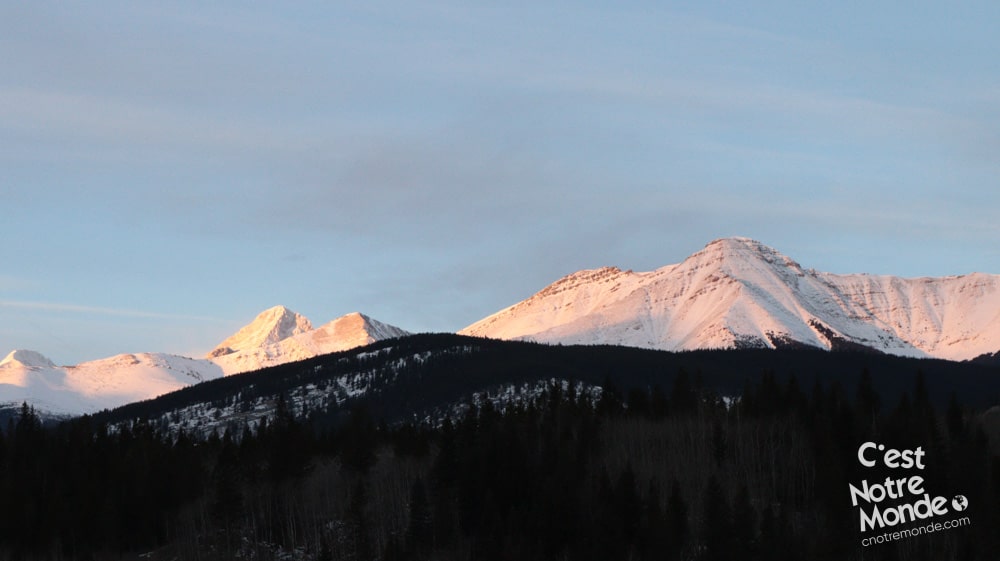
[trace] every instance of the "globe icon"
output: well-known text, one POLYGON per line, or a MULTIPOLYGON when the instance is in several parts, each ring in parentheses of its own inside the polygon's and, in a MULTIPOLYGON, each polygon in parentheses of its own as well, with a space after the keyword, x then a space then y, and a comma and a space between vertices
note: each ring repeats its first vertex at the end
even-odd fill
POLYGON ((963 495, 956 495, 952 501, 952 505, 955 511, 961 511, 965 510, 968 506, 968 502, 967 498, 963 495))

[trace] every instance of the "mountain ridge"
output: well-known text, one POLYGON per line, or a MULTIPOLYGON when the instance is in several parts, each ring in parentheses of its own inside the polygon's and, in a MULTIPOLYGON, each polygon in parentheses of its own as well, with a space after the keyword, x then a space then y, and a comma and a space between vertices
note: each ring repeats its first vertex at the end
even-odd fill
POLYGON ((977 273, 936 278, 922 277, 911 279, 887 275, 825 273, 803 268, 797 261, 758 241, 742 237, 716 239, 682 261, 647 272, 624 271, 616 267, 587 269, 566 275, 530 297, 459 330, 460 334, 567 344, 617 344, 665 350, 684 350, 754 346, 773 348, 790 343, 829 349, 846 344, 904 356, 968 360, 1000 349, 1000 333, 989 328, 1000 320, 1000 276, 977 273))
MULTIPOLYGON (((797 261, 750 237, 716 239, 678 263, 643 272, 609 266, 577 271, 554 281, 535 294, 459 330, 457 334, 498 339, 520 339, 546 343, 623 346, 672 351, 687 350, 805 347, 832 350, 864 350, 908 357, 995 361, 1000 351, 1000 276, 980 273, 942 277, 905 278, 887 275, 825 273, 802 267, 797 261)), ((200 359, 160 353, 125 354, 71 366, 57 366, 40 353, 16 349, 0 362, 0 403, 19 405, 22 399, 60 413, 85 413, 159 395, 201 381, 267 368, 409 335, 407 331, 354 311, 315 328, 307 318, 281 305, 266 309, 200 359)))
POLYGON ((406 331, 353 311, 315 329, 307 318, 283 306, 275 306, 260 313, 252 321, 224 340, 202 359, 164 353, 126 353, 73 365, 59 366, 39 352, 22 349, 11 351, 0 363, 0 408, 18 407, 24 401, 48 415, 63 416, 90 413, 156 397, 200 382, 264 368, 365 345, 378 340, 406 335, 406 331))
POLYGON ((311 322, 305 317, 281 305, 278 305, 263 311, 254 318, 251 322, 223 341, 207 354, 206 358, 213 358, 244 350, 253 349, 275 343, 298 334, 307 332, 313 329, 311 322))
POLYGON ((378 321, 356 311, 339 317, 317 328, 313 328, 307 319, 279 305, 259 315, 247 328, 261 322, 263 327, 283 322, 287 328, 291 317, 295 320, 294 327, 278 332, 286 336, 279 339, 255 337, 261 329, 249 329, 247 333, 254 333, 253 344, 241 349, 231 349, 225 345, 231 338, 222 343, 206 357, 220 366, 227 375, 255 370, 361 346, 380 340, 408 335, 408 331, 378 321), (308 325, 310 329, 302 330, 302 325, 308 325), (221 354, 220 349, 229 349, 221 354), (277 313, 278 321, 274 321, 277 313))

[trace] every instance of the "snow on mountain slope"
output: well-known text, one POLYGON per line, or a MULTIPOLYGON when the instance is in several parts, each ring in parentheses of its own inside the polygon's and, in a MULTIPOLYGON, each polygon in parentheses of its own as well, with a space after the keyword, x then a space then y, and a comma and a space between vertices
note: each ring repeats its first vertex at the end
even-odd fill
POLYGON ((240 351, 251 351, 278 342, 294 335, 307 332, 312 330, 312 326, 309 320, 283 306, 275 306, 260 313, 253 321, 225 340, 209 353, 209 358, 221 356, 240 351))
POLYGON ((20 366, 27 369, 38 368, 46 368, 55 367, 55 364, 49 359, 40 353, 34 351, 24 350, 15 350, 8 354, 0 363, 0 368, 20 366))
POLYGON ((0 403, 4 406, 16 406, 26 401, 40 411, 57 415, 72 415, 92 412, 162 395, 200 381, 222 376, 222 370, 211 362, 161 353, 125 354, 72 366, 57 366, 41 354, 31 351, 17 350, 9 354, 0 364, 0 403))
POLYGON ((161 353, 124 354, 71 366, 57 366, 38 352, 15 350, 0 362, 0 407, 15 407, 26 401, 41 412, 57 415, 73 415, 93 412, 155 397, 202 381, 365 345, 382 339, 406 335, 406 331, 377 321, 358 313, 348 314, 314 330, 307 318, 278 305, 261 313, 252 322, 224 341, 202 360, 161 353))
POLYGON ((122 354, 65 368, 67 384, 71 389, 108 407, 140 400, 170 392, 202 381, 222 377, 222 368, 208 361, 160 353, 140 353, 136 354, 122 354))
POLYGON ((931 356, 954 360, 963 360, 1000 350, 1000 275, 974 274, 934 278, 903 279, 895 277, 860 275, 827 275, 836 282, 836 287, 845 298, 855 304, 853 311, 859 317, 875 318, 884 329, 908 341, 931 356))
MULTIPOLYGON (((297 328, 281 339, 268 340, 263 344, 221 354, 219 349, 232 348, 224 342, 207 357, 221 367, 226 374, 250 371, 349 349, 369 344, 379 340, 407 335, 407 331, 378 321, 359 313, 351 313, 336 319, 318 328, 304 330, 297 328)), ((295 317, 300 318, 308 325, 308 320, 293 313, 295 317)), ((242 333, 254 324, 250 324, 239 332, 242 333)), ((254 323, 267 313, 265 311, 254 323)))
POLYGON ((799 264, 762 243, 746 238, 717 239, 680 263, 641 273, 609 267, 572 273, 527 299, 468 326, 460 334, 574 344, 614 344, 671 350, 803 344, 828 349, 846 345, 860 345, 899 355, 966 359, 1000 349, 1000 276, 976 274, 957 277, 908 279, 886 276, 829 274, 803 269, 799 264))

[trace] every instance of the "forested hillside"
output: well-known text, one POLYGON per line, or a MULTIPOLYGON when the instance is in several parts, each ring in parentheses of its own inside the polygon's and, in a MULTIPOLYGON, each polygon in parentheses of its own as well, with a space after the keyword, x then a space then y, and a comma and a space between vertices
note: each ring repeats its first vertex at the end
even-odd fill
POLYGON ((635 388, 669 387, 681 372, 722 396, 739 396, 746 384, 769 372, 782 382, 794 376, 802 386, 838 384, 851 395, 865 369, 880 374, 872 377, 874 389, 891 401, 913 387, 916 375, 923 372, 931 401, 944 408, 952 391, 965 404, 983 408, 1000 403, 1000 368, 993 364, 905 358, 872 352, 830 352, 815 349, 696 351, 678 353, 616 346, 555 346, 443 334, 423 334, 378 342, 373 345, 201 383, 152 400, 136 403, 93 416, 96 422, 117 423, 142 419, 163 430, 182 428, 193 434, 205 435, 226 430, 240 431, 245 423, 254 426, 263 416, 272 415, 279 396, 284 396, 292 413, 321 425, 340 425, 352 407, 363 404, 373 416, 389 423, 440 421, 446 413, 454 415, 470 399, 491 399, 497 404, 531 398, 553 379, 575 383, 581 391, 598 388, 609 381, 625 391, 635 388))
POLYGON ((117 424, 111 431, 91 418, 81 418, 47 431, 26 407, 0 441, 0 485, 8 508, 0 511, 0 556, 23 559, 235 559, 677 559, 811 559, 994 560, 1000 516, 1000 464, 996 418, 953 398, 935 408, 924 374, 910 377, 911 384, 895 397, 880 395, 874 384, 884 373, 864 371, 850 390, 836 381, 805 384, 765 372, 749 379, 735 402, 682 369, 665 385, 623 387, 606 378, 600 395, 578 393, 574 384, 553 382, 530 400, 497 408, 490 400, 466 404, 461 414, 433 424, 384 423, 361 401, 337 425, 295 417, 283 398, 262 424, 201 438, 157 429, 143 420, 117 424), (922 474, 932 495, 969 497, 968 527, 863 548, 847 486, 863 478, 857 459, 858 444, 870 440, 926 450, 927 470, 922 474))

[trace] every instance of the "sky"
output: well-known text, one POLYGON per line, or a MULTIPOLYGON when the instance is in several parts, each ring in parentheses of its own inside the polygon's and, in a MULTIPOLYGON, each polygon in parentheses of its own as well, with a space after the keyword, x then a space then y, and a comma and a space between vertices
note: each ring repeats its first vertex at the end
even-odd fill
POLYGON ((641 272, 681 261, 716 237, 750 236, 819 271, 921 276, 1000 272, 1000 120, 1000 2, 984 2, 458 2, 16 2, 0 0, 0 352, 31 348, 64 365, 129 352, 160 351, 199 357, 266 308, 282 303, 319 325, 354 310, 411 331, 456 331, 577 270, 612 265, 641 272))

